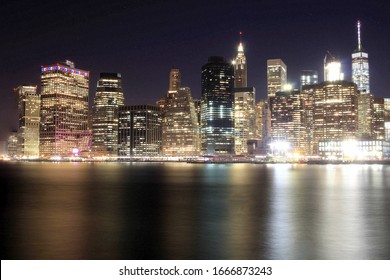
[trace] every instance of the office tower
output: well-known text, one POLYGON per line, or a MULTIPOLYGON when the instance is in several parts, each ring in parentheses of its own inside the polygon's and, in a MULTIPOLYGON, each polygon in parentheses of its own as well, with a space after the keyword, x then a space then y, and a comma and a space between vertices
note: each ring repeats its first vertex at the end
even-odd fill
POLYGON ((191 89, 187 87, 183 87, 173 91, 171 89, 166 99, 166 105, 163 119, 162 130, 162 154, 165 156, 194 156, 200 154, 200 136, 197 116, 191 94, 191 89))
MULTIPOLYGON (((274 96, 269 98, 269 100, 271 111, 271 148, 275 150, 271 152, 278 153, 279 148, 284 149, 288 148, 291 153, 299 153, 300 155, 304 155, 308 153, 307 136, 308 135, 305 122, 305 103, 299 91, 296 89, 291 91, 277 92, 274 96)), ((286 150, 282 151, 286 153, 286 150)))
POLYGON ((372 127, 373 131, 372 137, 376 140, 380 140, 385 139, 385 102, 384 98, 373 98, 373 117, 372 121, 373 121, 372 127))
POLYGON ((7 140, 7 156, 12 159, 13 159, 17 158, 17 154, 18 140, 17 132, 12 132, 9 136, 7 140))
POLYGON ((235 153, 238 155, 243 155, 248 154, 248 148, 247 144, 248 140, 255 140, 256 122, 255 99, 255 89, 252 87, 246 87, 244 88, 234 88, 234 135, 235 153))
POLYGON ((223 57, 213 56, 208 58, 208 63, 202 66, 201 89, 202 93, 201 102, 201 124, 202 150, 204 154, 212 155, 217 154, 221 155, 234 154, 234 95, 233 91, 234 85, 234 70, 232 65, 227 62, 223 57))
POLYGON ((178 90, 181 86, 181 74, 179 69, 174 67, 172 68, 171 68, 170 72, 169 87, 169 91, 174 91, 178 90))
POLYGON ((355 139, 358 132, 358 116, 357 112, 358 102, 358 96, 356 84, 345 81, 336 81, 332 82, 324 82, 317 85, 309 86, 305 91, 309 92, 312 91, 313 97, 312 121, 313 133, 312 149, 314 153, 318 153, 318 142, 323 141, 346 140, 355 139))
POLYGON ((124 95, 122 87, 122 81, 121 74, 117 73, 101 73, 97 85, 96 93, 92 110, 92 150, 94 156, 118 156, 118 115, 119 107, 124 105, 124 95))
POLYGON ((89 71, 76 69, 73 62, 67 61, 64 63, 59 63, 41 67, 41 115, 40 138, 40 157, 67 156, 88 152, 90 148, 91 132, 88 128, 88 104, 89 98, 88 94, 89 86, 89 71))
POLYGON ((194 104, 198 122, 199 130, 200 132, 201 116, 201 99, 193 99, 194 104))
POLYGON ((256 126, 255 135, 255 139, 262 141, 263 127, 263 112, 264 104, 266 101, 265 99, 261 99, 257 104, 256 102, 256 109, 255 107, 256 113, 256 126))
POLYGON ((367 139, 371 137, 372 135, 372 129, 373 121, 372 123, 373 105, 373 97, 371 93, 367 92, 358 91, 358 137, 363 139, 367 139))
POLYGON ((303 70, 301 71, 300 80, 300 88, 302 91, 303 86, 308 85, 318 84, 318 71, 312 70, 303 70))
POLYGON ((126 157, 152 157, 161 156, 162 130, 162 111, 160 107, 155 105, 131 105, 129 106, 123 106, 119 107, 119 147, 118 145, 119 156, 126 157))
POLYGON ((370 93, 369 76, 369 70, 368 53, 362 48, 360 27, 361 27, 360 21, 357 22, 358 43, 357 47, 352 54, 352 81, 357 85, 357 89, 362 93, 370 93))
POLYGON ((339 81, 344 80, 344 75, 341 71, 341 63, 328 51, 325 56, 324 61, 324 81, 330 81, 328 82, 335 81, 339 81))
MULTIPOLYGON (((234 71, 234 76, 235 78, 234 83, 234 87, 237 88, 243 88, 247 87, 247 69, 246 58, 244 52, 243 44, 241 38, 240 40, 237 51, 238 51, 236 57, 233 61, 234 71)), ((239 35, 242 35, 241 31, 239 35)))
POLYGON ((274 96, 276 92, 281 91, 282 91, 284 87, 287 83, 287 67, 285 63, 280 59, 268 59, 267 62, 267 91, 268 97, 270 97, 274 96))
POLYGON ((17 153, 18 157, 23 158, 39 157, 39 137, 40 115, 40 97, 37 93, 37 86, 31 86, 23 85, 16 88, 15 91, 18 96, 18 105, 19 125, 17 134, 18 142, 17 153))
POLYGON ((386 141, 390 141, 390 98, 384 98, 384 117, 385 135, 385 139, 386 141))

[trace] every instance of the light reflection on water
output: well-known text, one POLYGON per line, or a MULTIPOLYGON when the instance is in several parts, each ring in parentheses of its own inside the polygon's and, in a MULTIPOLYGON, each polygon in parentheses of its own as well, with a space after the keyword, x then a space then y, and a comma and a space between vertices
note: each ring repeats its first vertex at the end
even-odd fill
POLYGON ((238 164, 135 163, 0 163, 0 175, 6 186, 2 190, 2 259, 390 259, 390 165, 313 165, 281 164, 272 165, 238 164))

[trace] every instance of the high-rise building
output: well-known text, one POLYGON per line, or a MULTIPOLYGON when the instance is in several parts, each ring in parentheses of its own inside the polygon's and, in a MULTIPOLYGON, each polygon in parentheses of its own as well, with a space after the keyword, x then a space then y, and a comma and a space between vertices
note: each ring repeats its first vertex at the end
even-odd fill
POLYGON ((268 97, 270 97, 275 96, 276 92, 282 91, 287 83, 287 67, 285 63, 280 59, 268 59, 267 62, 267 91, 268 97))
POLYGON ((372 119, 373 123, 372 125, 373 133, 372 135, 374 140, 380 140, 385 139, 385 99, 383 98, 373 98, 373 117, 372 119))
POLYGON ((200 154, 200 134, 197 116, 191 94, 191 89, 187 87, 183 87, 173 91, 170 91, 166 99, 166 105, 164 113, 162 128, 162 154, 165 156, 194 156, 200 154))
POLYGON ((18 141, 17 132, 12 132, 9 136, 7 140, 7 155, 8 157, 13 159, 17 158, 17 151, 18 141))
POLYGON ((338 81, 328 82, 330 81, 317 84, 319 85, 308 86, 305 91, 309 91, 312 90, 313 98, 312 118, 313 136, 313 152, 318 154, 318 141, 330 141, 339 140, 341 141, 355 139, 358 132, 358 96, 356 84, 345 81, 338 81))
POLYGON ((318 84, 319 80, 318 79, 318 71, 312 70, 303 70, 301 71, 300 80, 300 88, 302 91, 303 86, 308 85, 318 84))
POLYGON ((256 131, 256 121, 255 98, 255 89, 252 87, 248 87, 244 88, 234 88, 234 131, 235 154, 239 155, 243 155, 248 153, 248 146, 247 144, 248 140, 252 140, 256 139, 255 135, 256 131))
POLYGON ((41 67, 41 115, 40 138, 40 157, 65 156, 69 156, 90 151, 91 132, 88 128, 89 76, 89 71, 76 69, 73 62, 67 61, 64 63, 59 63, 52 65, 41 67))
MULTIPOLYGON (((235 78, 234 83, 234 87, 237 88, 243 88, 247 87, 247 68, 246 57, 245 57, 243 45, 242 40, 240 40, 237 51, 238 51, 236 57, 233 61, 234 71, 234 76, 235 78)), ((240 35, 242 34, 240 31, 240 35)))
POLYGON ((162 110, 159 106, 153 105, 131 105, 129 106, 123 106, 119 107, 119 156, 126 157, 152 157, 161 156, 162 142, 162 110))
POLYGON ((339 81, 344 80, 344 75, 341 71, 341 62, 339 61, 328 51, 325 56, 324 61, 324 81, 328 81, 330 82, 335 81, 339 81))
POLYGON ((370 93, 369 76, 369 70, 368 53, 364 51, 362 47, 361 40, 361 31, 360 33, 361 24, 359 20, 357 23, 358 43, 357 47, 352 54, 352 81, 357 85, 357 89, 362 93, 370 93))
POLYGON ((17 153, 18 157, 23 158, 39 157, 39 138, 40 116, 40 97, 37 93, 37 86, 32 86, 23 85, 16 88, 15 91, 18 96, 18 104, 19 126, 17 134, 18 143, 17 148, 17 153))
POLYGON ((390 141, 390 98, 384 98, 384 117, 385 135, 385 139, 386 141, 390 141))
POLYGON ((171 68, 170 72, 169 87, 169 91, 174 91, 178 90, 181 86, 181 74, 179 69, 175 67, 174 67, 172 68, 171 68))
POLYGON ((201 88, 202 92, 201 103, 201 126, 202 150, 204 154, 212 155, 217 154, 223 155, 226 154, 234 154, 234 70, 233 65, 226 62, 225 58, 217 56, 213 56, 208 58, 208 63, 202 66, 201 88))
POLYGON ((271 137, 272 139, 271 144, 273 147, 280 148, 277 146, 283 143, 286 146, 281 148, 287 148, 293 153, 308 154, 309 149, 307 143, 308 143, 307 138, 308 134, 306 129, 305 118, 305 101, 302 97, 299 91, 296 89, 291 91, 277 92, 274 96, 269 98, 271 113, 271 137))
POLYGON ((118 156, 118 115, 119 107, 124 105, 124 96, 122 86, 122 81, 121 74, 117 73, 101 73, 97 85, 96 93, 92 110, 92 150, 94 156, 118 156))
POLYGON ((372 135, 372 129, 373 121, 372 123, 373 107, 373 97, 371 93, 363 91, 364 92, 360 91, 358 93, 358 134, 359 138, 364 139, 369 139, 372 135))

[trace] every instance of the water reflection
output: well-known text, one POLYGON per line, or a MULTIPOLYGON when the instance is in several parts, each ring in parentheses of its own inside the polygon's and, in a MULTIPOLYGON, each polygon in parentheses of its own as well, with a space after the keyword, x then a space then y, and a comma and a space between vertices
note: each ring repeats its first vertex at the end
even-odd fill
POLYGON ((159 164, 137 163, 9 163, 0 165, 0 174, 6 186, 2 190, 2 259, 390 259, 390 170, 388 165, 302 165, 286 164, 266 165, 244 164, 196 164, 174 163, 159 164))

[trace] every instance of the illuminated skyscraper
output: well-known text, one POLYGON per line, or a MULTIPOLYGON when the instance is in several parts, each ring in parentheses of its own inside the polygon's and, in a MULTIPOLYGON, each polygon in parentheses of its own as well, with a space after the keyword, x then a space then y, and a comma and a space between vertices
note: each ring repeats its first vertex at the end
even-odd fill
POLYGON ((384 117, 385 135, 385 139, 386 141, 390 141, 390 98, 384 98, 384 117))
POLYGON ((235 145, 235 153, 239 155, 248 154, 248 148, 247 144, 248 140, 252 140, 255 139, 256 125, 255 97, 255 89, 252 87, 248 87, 244 88, 235 88, 234 93, 234 133, 235 137, 234 141, 235 145))
POLYGON ((223 57, 213 56, 208 58, 208 63, 202 67, 202 76, 201 80, 202 84, 201 115, 201 125, 202 151, 206 154, 234 154, 234 95, 233 91, 234 87, 234 67, 226 61, 223 57))
POLYGON ((267 91, 268 97, 270 97, 275 96, 276 92, 282 91, 284 87, 287 83, 287 67, 285 63, 280 59, 268 59, 267 62, 267 91))
POLYGON ((329 52, 327 52, 324 59, 324 81, 328 81, 330 82, 335 81, 339 81, 344 80, 344 75, 341 71, 341 63, 329 52))
POLYGON ((192 99, 190 87, 183 87, 174 91, 170 91, 166 99, 166 105, 163 119, 162 132, 162 152, 164 156, 192 156, 200 154, 200 138, 198 121, 193 100, 192 99))
POLYGON ((124 106, 124 98, 123 94, 121 74, 117 73, 101 73, 97 85, 96 96, 95 94, 92 117, 92 148, 94 156, 118 156, 118 114, 119 106, 124 106))
POLYGON ((386 139, 385 138, 385 99, 383 98, 373 98, 373 120, 372 118, 373 123, 372 127, 373 131, 373 139, 378 140, 386 139))
POLYGON ((172 68, 171 68, 170 72, 169 87, 169 91, 174 91, 178 90, 181 86, 181 74, 179 69, 174 67, 172 68))
POLYGON ((302 91, 302 87, 306 85, 309 85, 318 84, 318 71, 312 70, 303 70, 301 71, 300 80, 300 88, 302 91))
POLYGON ((352 54, 352 81, 357 84, 357 88, 361 93, 365 92, 368 93, 370 92, 369 77, 369 70, 368 53, 362 48, 360 27, 361 27, 360 21, 357 22, 358 41, 358 45, 356 49, 352 54))
POLYGON ((119 156, 123 156, 127 157, 131 156, 138 157, 150 157, 161 156, 162 140, 162 109, 156 105, 131 105, 129 106, 120 106, 119 111, 119 156))
POLYGON ((286 143, 289 147, 290 151, 295 153, 306 154, 308 153, 307 139, 308 133, 305 124, 305 115, 304 100, 298 90, 290 90, 292 91, 278 92, 274 96, 269 98, 271 113, 271 130, 272 144, 279 143, 286 143))
POLYGON ((65 156, 69 156, 73 154, 83 153, 90 150, 91 132, 88 128, 88 105, 89 97, 88 93, 89 87, 89 71, 76 69, 73 62, 67 61, 64 63, 59 63, 52 65, 41 67, 41 115, 40 138, 40 157, 65 156))
POLYGON ((312 90, 313 97, 313 111, 312 116, 313 138, 313 152, 318 154, 318 141, 332 141, 337 140, 342 141, 356 138, 358 131, 358 117, 357 113, 358 107, 358 96, 356 84, 345 81, 334 81, 332 82, 324 82, 317 85, 310 86, 304 91, 308 91, 312 90))
POLYGON ((372 135, 372 129, 373 121, 372 123, 373 111, 373 97, 371 93, 367 92, 363 92, 359 91, 358 94, 358 134, 359 138, 366 139, 371 137, 372 135))
POLYGON ((22 158, 39 157, 39 137, 40 115, 40 97, 37 93, 37 86, 29 86, 23 85, 15 89, 16 94, 18 94, 18 104, 19 122, 19 126, 17 134, 18 143, 17 148, 17 155, 22 158))
MULTIPOLYGON (((240 40, 237 51, 238 51, 236 57, 233 61, 234 71, 234 76, 235 78, 234 83, 234 87, 237 88, 243 88, 247 87, 247 68, 246 57, 245 57, 243 45, 242 40, 240 40)), ((242 34, 240 31, 240 35, 242 34)))

